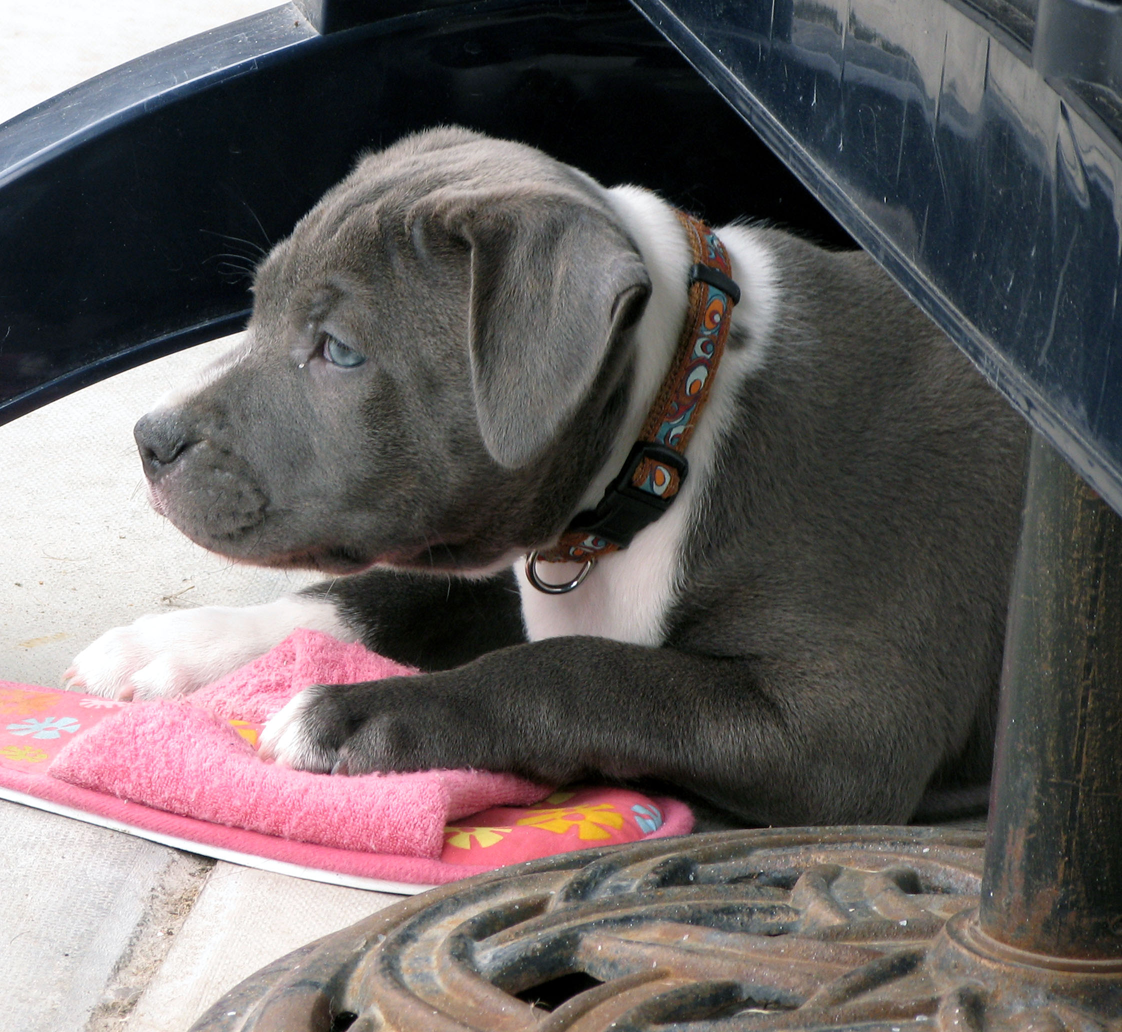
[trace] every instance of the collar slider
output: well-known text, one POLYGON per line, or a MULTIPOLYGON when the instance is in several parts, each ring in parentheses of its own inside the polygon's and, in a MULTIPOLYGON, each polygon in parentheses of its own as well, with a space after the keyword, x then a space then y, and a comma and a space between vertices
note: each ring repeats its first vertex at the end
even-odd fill
POLYGON ((700 263, 692 265, 689 274, 689 280, 703 282, 725 293, 733 305, 739 304, 741 296, 741 291, 738 284, 731 278, 713 266, 700 263))

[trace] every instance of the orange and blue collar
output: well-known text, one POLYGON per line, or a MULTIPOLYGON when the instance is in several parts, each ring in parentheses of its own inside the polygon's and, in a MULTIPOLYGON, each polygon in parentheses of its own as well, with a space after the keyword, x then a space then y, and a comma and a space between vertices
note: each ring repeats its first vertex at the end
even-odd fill
POLYGON ((709 396, 712 379, 722 356, 731 323, 730 312, 740 299, 740 290, 733 278, 727 250, 710 227, 687 213, 676 212, 689 237, 694 262, 690 270, 689 309, 676 355, 640 435, 619 475, 611 482, 597 508, 578 513, 553 548, 533 551, 527 556, 526 571, 532 586, 545 593, 561 594, 572 590, 581 584, 599 558, 628 546, 635 535, 664 514, 682 487, 688 471, 685 449, 709 396), (540 579, 537 563, 580 562, 584 566, 572 581, 558 585, 540 579))

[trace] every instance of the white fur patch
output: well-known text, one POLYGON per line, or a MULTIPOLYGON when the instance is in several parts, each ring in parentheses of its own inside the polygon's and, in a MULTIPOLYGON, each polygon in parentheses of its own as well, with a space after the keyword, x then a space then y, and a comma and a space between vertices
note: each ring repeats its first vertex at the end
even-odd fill
MULTIPOLYGON (((545 595, 530 585, 521 562, 514 568, 520 584, 525 626, 530 640, 570 635, 590 635, 650 646, 662 644, 667 616, 681 587, 679 559, 685 537, 694 521, 724 428, 735 415, 735 399, 743 380, 763 367, 777 306, 774 259, 756 231, 748 227, 732 226, 717 230, 731 257, 733 277, 743 290, 740 304, 735 307, 729 343, 712 383, 708 404, 699 418, 686 451, 690 471, 683 488, 665 515, 637 535, 628 548, 603 557, 580 587, 564 595, 545 595)), ((604 467, 584 497, 579 509, 593 508, 622 465, 639 434, 677 347, 687 305, 687 272, 692 259, 686 235, 671 208, 651 192, 633 187, 618 187, 605 193, 642 255, 652 280, 652 294, 634 333, 637 359, 631 404, 616 445, 604 467)), ((566 583, 580 568, 575 564, 542 564, 538 572, 547 580, 566 583)))
POLYGON ((67 688, 118 699, 171 697, 188 693, 214 681, 271 649, 298 628, 322 631, 352 642, 358 636, 344 624, 332 603, 299 596, 286 596, 270 604, 246 607, 202 607, 192 610, 142 616, 131 625, 106 632, 78 655, 63 676, 67 688))

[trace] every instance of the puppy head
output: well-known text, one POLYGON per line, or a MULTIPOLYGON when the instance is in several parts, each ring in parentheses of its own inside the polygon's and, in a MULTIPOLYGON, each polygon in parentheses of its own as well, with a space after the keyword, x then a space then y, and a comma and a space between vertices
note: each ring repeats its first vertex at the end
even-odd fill
POLYGON ((206 384, 141 419, 135 431, 156 507, 199 544, 238 560, 269 565, 307 565, 334 572, 351 572, 377 563, 469 571, 489 569, 549 539, 561 528, 606 453, 626 400, 627 331, 651 288, 642 261, 588 177, 530 148, 450 128, 419 134, 365 159, 309 213, 263 263, 256 276, 254 311, 243 346, 212 371, 206 384))

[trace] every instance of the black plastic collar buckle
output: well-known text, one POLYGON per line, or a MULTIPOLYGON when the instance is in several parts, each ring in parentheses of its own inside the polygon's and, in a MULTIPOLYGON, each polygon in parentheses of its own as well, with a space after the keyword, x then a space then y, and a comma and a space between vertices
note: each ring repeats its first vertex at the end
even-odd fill
POLYGON ((568 529, 601 537, 625 549, 637 534, 665 513, 677 494, 664 498, 633 486, 632 479, 636 469, 644 459, 649 458, 675 470, 679 477, 679 490, 688 472, 688 462, 681 453, 662 445, 639 440, 632 448, 621 472, 607 488, 602 499, 595 509, 576 514, 568 529))

